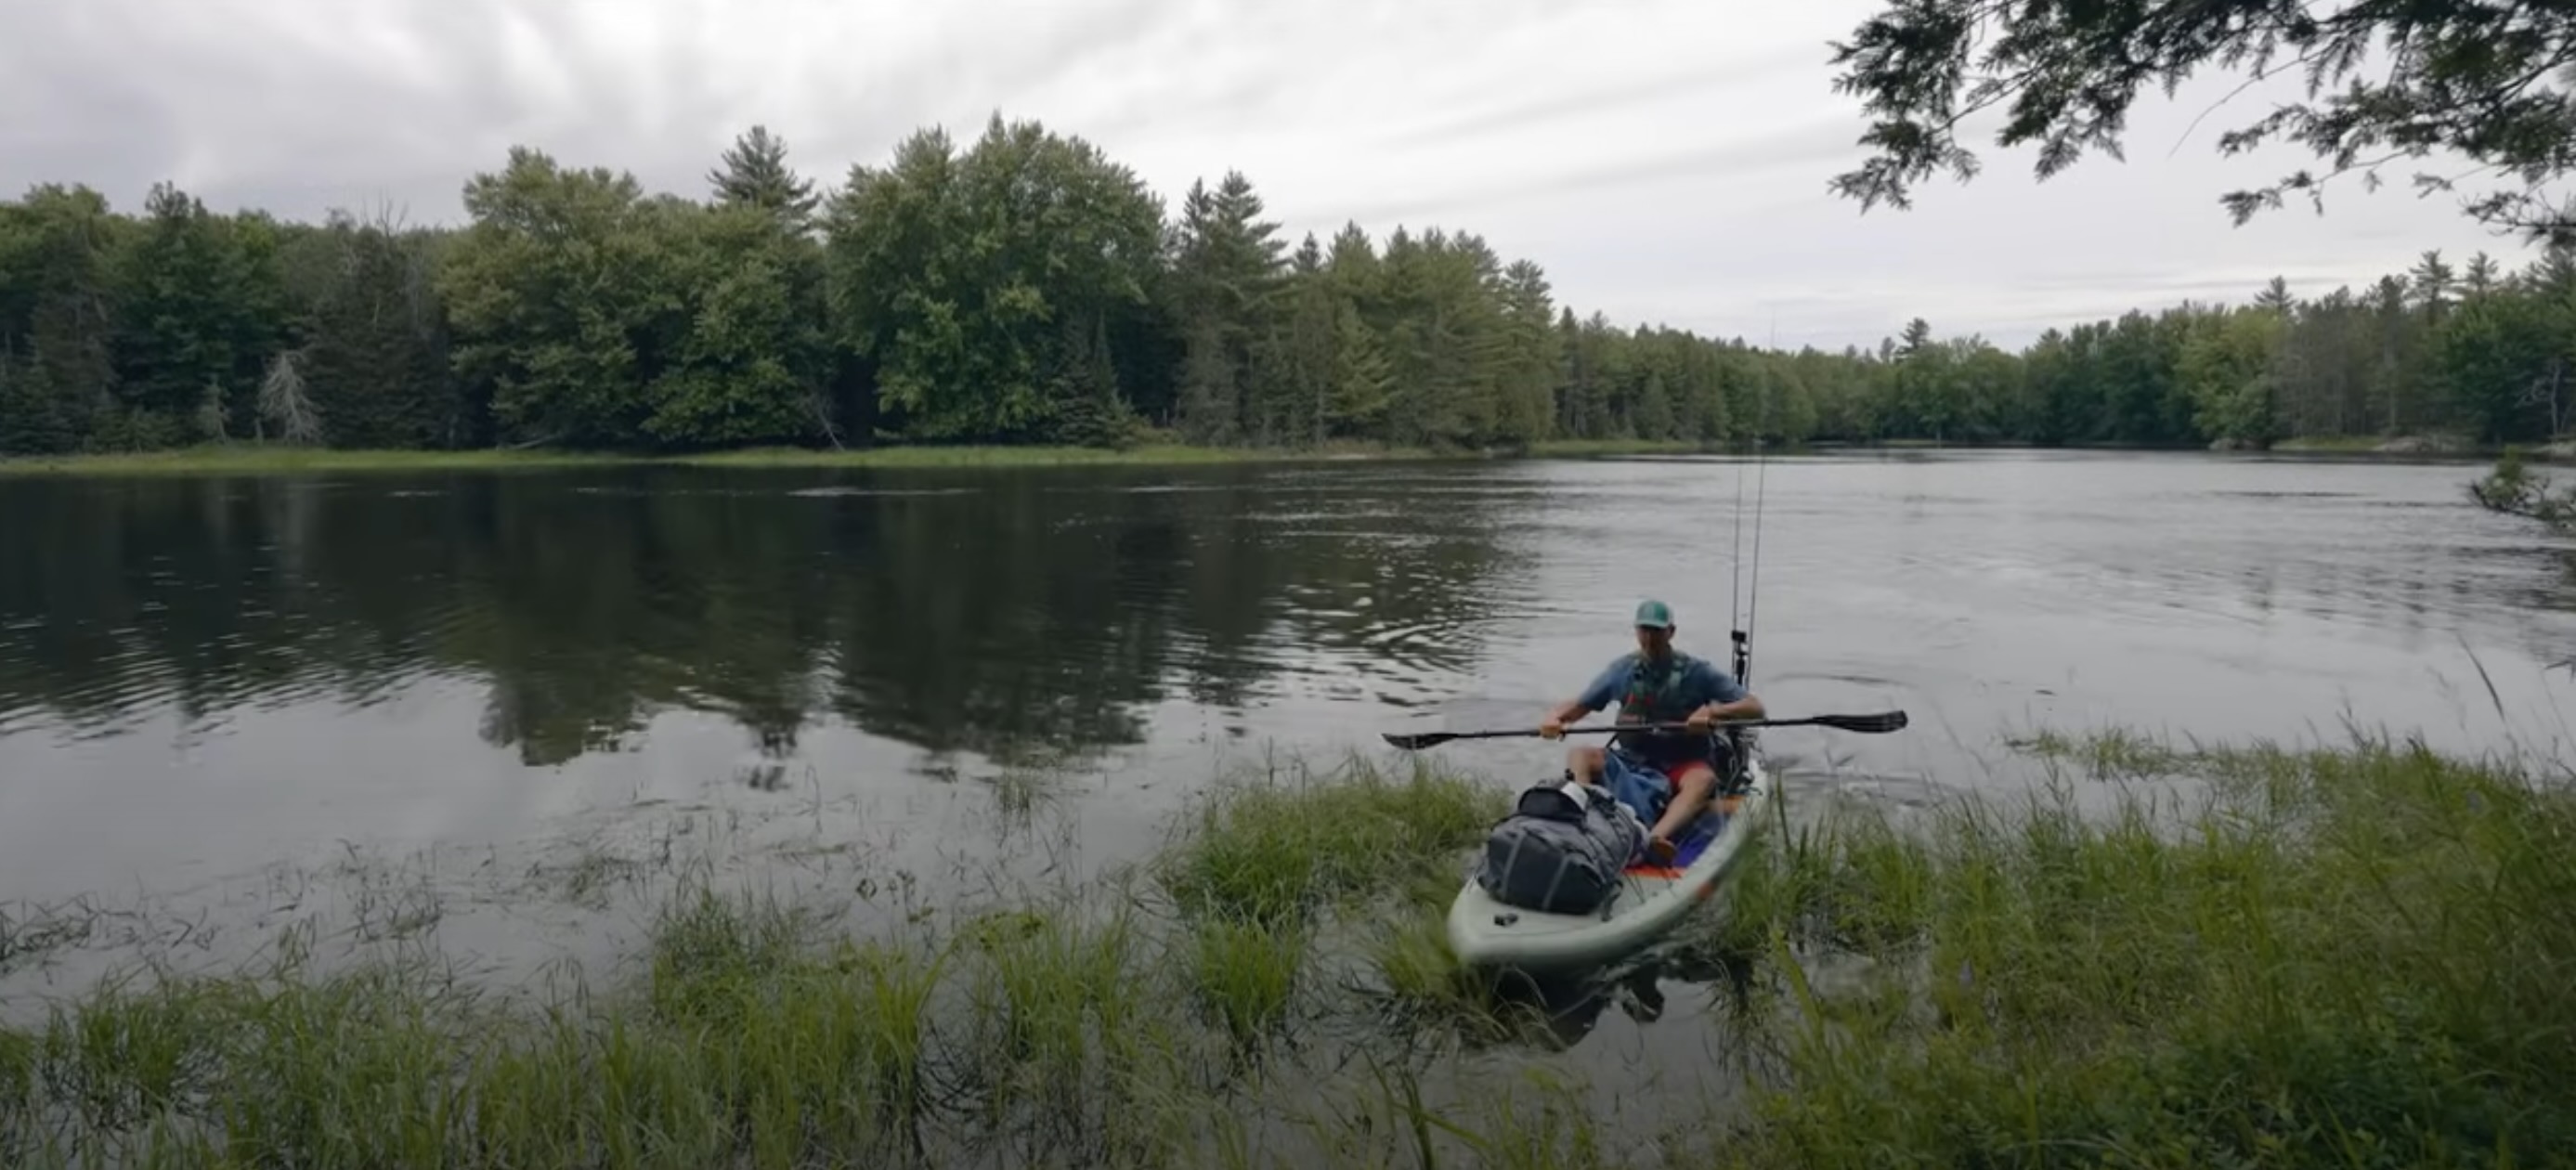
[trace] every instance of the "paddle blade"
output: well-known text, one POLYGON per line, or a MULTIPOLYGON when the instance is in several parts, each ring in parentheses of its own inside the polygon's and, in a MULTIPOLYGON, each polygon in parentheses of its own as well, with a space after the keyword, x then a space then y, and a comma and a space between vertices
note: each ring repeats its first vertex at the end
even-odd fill
POLYGON ((1902 709, 1871 715, 1838 715, 1817 717, 1812 721, 1820 725, 1863 734, 1885 734, 1904 729, 1910 723, 1907 715, 1902 709))
POLYGON ((1408 734, 1382 733, 1384 740, 1402 750, 1416 750, 1462 739, 1533 737, 1541 734, 1535 729, 1511 729, 1456 732, 1433 732, 1408 734))

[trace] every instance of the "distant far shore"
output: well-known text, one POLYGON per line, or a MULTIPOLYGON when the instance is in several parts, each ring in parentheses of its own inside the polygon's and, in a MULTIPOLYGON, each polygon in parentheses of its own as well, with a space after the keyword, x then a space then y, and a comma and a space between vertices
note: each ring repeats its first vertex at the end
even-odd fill
MULTIPOLYGON (((727 467, 810 468, 899 468, 1210 465, 1251 463, 1541 458, 1746 452, 1728 444, 1638 440, 1546 441, 1515 448, 1415 448, 1356 442, 1304 447, 1222 447, 1152 443, 1116 449, 1078 446, 884 444, 843 449, 778 447, 687 453, 619 453, 548 448, 406 449, 341 449, 241 443, 146 451, 0 458, 0 476, 55 474, 180 474, 483 470, 600 467, 655 464, 727 467)), ((2348 436, 2287 439, 2268 448, 2272 453, 2403 458, 2492 459, 2500 449, 2437 436, 2348 436)), ((1785 454, 1883 450, 2052 450, 2029 442, 1937 442, 1915 438, 1869 442, 1821 441, 1773 450, 1785 454)), ((2524 452, 2533 461, 2576 462, 2576 441, 2563 441, 2524 452)), ((2055 450, 2163 450, 2135 445, 2085 443, 2055 450)))
POLYGON ((1357 443, 1301 447, 1221 447, 1160 443, 1118 448, 1033 445, 962 445, 888 444, 844 449, 777 447, 689 453, 623 453, 544 448, 414 450, 410 449, 337 449, 278 445, 226 444, 150 451, 0 458, 0 474, 154 474, 337 472, 569 468, 656 464, 732 467, 893 468, 1201 465, 1271 462, 1373 461, 1689 453, 1720 450, 1717 445, 1679 442, 1588 440, 1538 443, 1522 449, 1428 449, 1357 443))

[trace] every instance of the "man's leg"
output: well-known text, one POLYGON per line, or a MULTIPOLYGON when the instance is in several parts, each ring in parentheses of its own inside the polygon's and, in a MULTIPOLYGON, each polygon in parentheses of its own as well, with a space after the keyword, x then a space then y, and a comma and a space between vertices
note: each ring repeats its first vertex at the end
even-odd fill
POLYGON ((1633 813, 1641 826, 1651 824, 1670 794, 1669 781, 1659 772, 1617 754, 1604 752, 1599 755, 1601 774, 1600 784, 1633 813))
POLYGON ((1706 807, 1716 785, 1716 774, 1710 765, 1702 761, 1694 761, 1681 770, 1674 778, 1672 798, 1651 830, 1649 849, 1664 861, 1675 854, 1674 838, 1694 821, 1706 807))

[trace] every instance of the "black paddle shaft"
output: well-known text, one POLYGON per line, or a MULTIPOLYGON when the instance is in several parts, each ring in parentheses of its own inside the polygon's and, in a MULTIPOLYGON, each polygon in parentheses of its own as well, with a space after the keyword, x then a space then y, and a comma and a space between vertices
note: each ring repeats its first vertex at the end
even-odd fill
MULTIPOLYGON (((1910 723, 1905 712, 1900 710, 1868 715, 1828 715, 1800 718, 1713 722, 1707 726, 1712 733, 1729 729, 1804 726, 1819 726, 1865 734, 1885 734, 1903 729, 1910 723)), ((1391 745, 1404 750, 1416 750, 1462 739, 1541 737, 1539 728, 1517 729, 1458 732, 1434 732, 1409 734, 1387 733, 1383 736, 1391 745)), ((1691 730, 1687 722, 1663 722, 1601 725, 1563 728, 1564 735, 1636 732, 1670 732, 1691 730)))

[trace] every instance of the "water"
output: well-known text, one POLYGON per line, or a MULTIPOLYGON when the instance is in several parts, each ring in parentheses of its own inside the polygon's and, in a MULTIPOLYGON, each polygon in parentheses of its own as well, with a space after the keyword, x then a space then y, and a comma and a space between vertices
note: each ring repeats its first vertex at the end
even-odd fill
MULTIPOLYGON (((656 469, 395 476, 0 480, 0 905, 87 898, 195 915, 195 926, 138 927, 94 945, 257 933, 329 899, 397 924, 443 891, 469 895, 410 924, 477 953, 612 946, 635 930, 532 895, 584 891, 689 835, 790 873, 814 856, 855 857, 863 890, 898 881, 950 888, 1096 870, 1153 848, 1168 814, 1218 769, 1280 752, 1383 752, 1382 730, 1529 725, 1629 644, 1628 611, 1645 594, 1675 605, 1684 649, 1721 658, 1739 602, 1757 615, 1754 684, 1777 715, 1907 709, 1907 733, 1772 732, 1791 790, 1900 801, 2027 782, 2002 745, 2019 731, 2120 726, 2209 737, 2336 738, 2347 721, 2465 748, 2556 745, 2576 708, 2576 656, 2576 547, 2466 501, 2475 467, 2177 455, 1914 454, 1741 462, 1703 459, 906 472, 656 469), (1760 574, 1739 579, 1737 522, 1762 502, 1760 574)), ((1510 784, 1553 774, 1559 748, 1508 739, 1439 749, 1510 784)))

